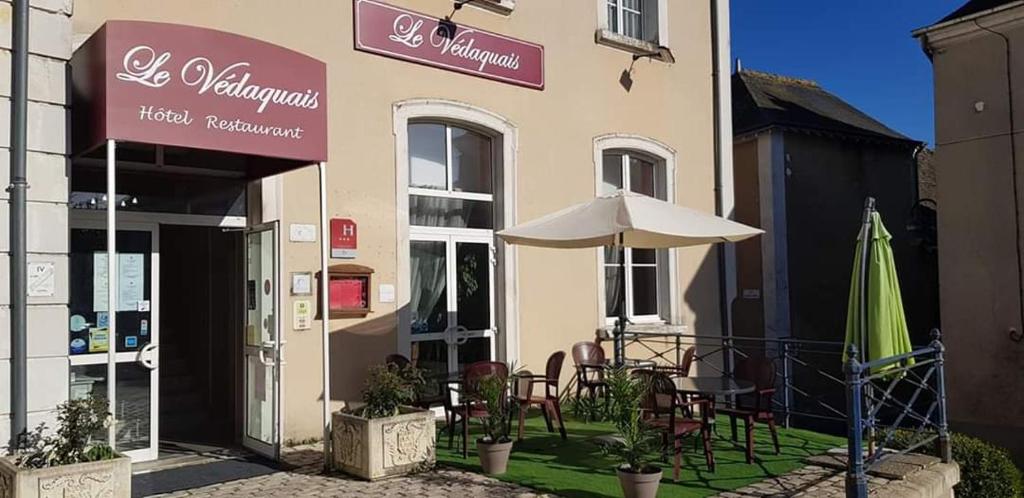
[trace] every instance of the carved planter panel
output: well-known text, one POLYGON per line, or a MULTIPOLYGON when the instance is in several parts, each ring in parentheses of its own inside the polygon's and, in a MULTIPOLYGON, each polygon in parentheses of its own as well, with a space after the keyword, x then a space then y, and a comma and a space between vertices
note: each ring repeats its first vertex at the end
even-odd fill
POLYGON ((332 455, 335 468, 364 479, 372 480, 405 474, 434 467, 436 455, 435 451, 436 437, 434 415, 431 411, 409 409, 398 416, 378 419, 367 419, 339 412, 332 416, 332 455))
POLYGON ((131 498, 131 459, 121 457, 117 459, 38 469, 27 469, 16 467, 9 459, 0 459, 0 498, 131 498))

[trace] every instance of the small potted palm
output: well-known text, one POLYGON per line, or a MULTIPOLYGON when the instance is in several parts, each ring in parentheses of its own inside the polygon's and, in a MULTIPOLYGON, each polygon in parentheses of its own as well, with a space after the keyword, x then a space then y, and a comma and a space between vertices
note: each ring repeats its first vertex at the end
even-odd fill
POLYGON ((58 427, 50 434, 42 424, 26 436, 21 447, 12 457, 0 458, 0 497, 27 498, 58 496, 101 496, 113 498, 127 498, 131 496, 131 460, 120 455, 106 444, 105 430, 110 422, 106 401, 95 397, 68 400, 57 408, 58 427))
POLYGON ((371 367, 362 392, 362 406, 337 412, 332 415, 332 461, 335 468, 364 479, 370 480, 407 474, 433 467, 436 457, 435 449, 436 439, 434 413, 428 410, 411 407, 425 382, 421 371, 409 365, 401 366, 389 363, 371 367))
POLYGON ((517 377, 513 375, 506 378, 496 375, 489 375, 480 380, 478 390, 479 398, 486 406, 488 417, 482 419, 484 435, 476 441, 479 460, 484 473, 491 475, 505 474, 513 443, 510 434, 511 402, 509 398, 510 387, 514 385, 517 377))
POLYGON ((617 442, 605 446, 605 451, 618 457, 622 462, 616 470, 625 498, 655 498, 663 473, 661 469, 651 464, 651 456, 656 435, 644 422, 641 405, 648 392, 648 386, 642 379, 630 375, 626 369, 620 368, 612 371, 605 377, 611 397, 611 418, 617 431, 617 442))

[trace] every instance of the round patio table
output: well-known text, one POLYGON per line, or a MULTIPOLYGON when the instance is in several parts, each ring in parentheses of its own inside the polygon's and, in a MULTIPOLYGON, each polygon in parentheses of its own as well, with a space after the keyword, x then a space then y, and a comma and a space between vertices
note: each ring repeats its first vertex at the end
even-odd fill
POLYGON ((696 376, 692 377, 676 377, 672 379, 675 384, 677 389, 680 393, 713 398, 717 396, 725 396, 752 393, 755 389, 755 384, 749 381, 732 379, 728 377, 706 376, 696 376))
POLYGON ((754 392, 756 388, 755 383, 744 380, 739 380, 723 376, 695 376, 693 377, 676 377, 672 379, 676 386, 678 392, 684 395, 692 395, 708 400, 708 421, 716 432, 717 428, 715 422, 715 411, 716 397, 746 394, 754 392))

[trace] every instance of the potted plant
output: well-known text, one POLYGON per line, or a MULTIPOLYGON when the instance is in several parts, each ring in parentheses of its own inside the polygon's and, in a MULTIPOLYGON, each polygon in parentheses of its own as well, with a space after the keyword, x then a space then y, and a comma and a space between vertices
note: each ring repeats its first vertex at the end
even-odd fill
POLYGON ((648 387, 642 379, 630 375, 624 367, 610 371, 606 378, 611 400, 610 414, 617 432, 617 442, 605 446, 606 451, 620 458, 622 462, 616 470, 625 498, 655 498, 663 473, 661 469, 651 464, 650 456, 656 436, 643 421, 641 403, 647 395, 648 387))
POLYGON ((92 397, 66 401, 58 407, 58 428, 53 434, 46 434, 46 427, 43 423, 26 436, 21 448, 11 457, 0 458, 0 496, 12 498, 28 498, 58 496, 102 496, 114 498, 129 498, 131 494, 131 460, 119 455, 105 443, 94 438, 99 434, 104 434, 109 422, 106 401, 92 397))
POLYGON ((399 366, 391 363, 371 367, 362 392, 363 405, 358 408, 339 411, 332 415, 332 462, 335 468, 364 479, 374 480, 432 468, 436 460, 435 448, 436 440, 434 415, 432 411, 408 406, 415 401, 418 392, 425 383, 421 371, 409 365, 399 366))
POLYGON ((476 440, 478 455, 484 474, 494 475, 505 474, 513 442, 510 436, 511 404, 509 397, 510 389, 515 385, 517 377, 513 375, 505 378, 495 375, 489 375, 480 380, 478 390, 479 400, 485 404, 488 416, 482 419, 484 435, 476 440))

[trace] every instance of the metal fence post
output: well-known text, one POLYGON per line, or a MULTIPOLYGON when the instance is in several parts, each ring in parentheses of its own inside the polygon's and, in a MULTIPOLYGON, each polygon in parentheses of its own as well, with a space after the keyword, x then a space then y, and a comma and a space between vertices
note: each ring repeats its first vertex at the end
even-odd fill
POLYGON ((848 359, 844 367, 844 371, 846 378, 848 447, 848 456, 847 473, 845 483, 846 498, 867 498, 867 479, 864 467, 862 413, 862 367, 858 361, 857 347, 851 343, 846 351, 848 359))
POLYGON ((783 351, 782 355, 783 363, 783 395, 784 415, 783 426, 790 429, 791 419, 790 415, 792 399, 791 367, 790 354, 790 343, 787 341, 782 341, 782 347, 783 351))
POLYGON ((944 463, 948 463, 952 461, 950 440, 948 428, 947 411, 947 405, 944 370, 944 346, 941 341, 941 332, 937 329, 933 329, 931 333, 932 341, 931 346, 935 349, 936 367, 936 383, 938 399, 938 412, 937 417, 938 435, 936 451, 944 463))

